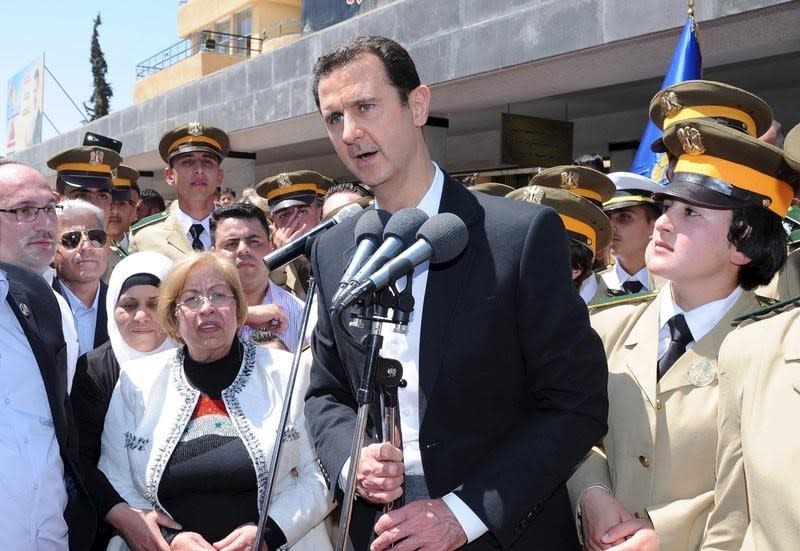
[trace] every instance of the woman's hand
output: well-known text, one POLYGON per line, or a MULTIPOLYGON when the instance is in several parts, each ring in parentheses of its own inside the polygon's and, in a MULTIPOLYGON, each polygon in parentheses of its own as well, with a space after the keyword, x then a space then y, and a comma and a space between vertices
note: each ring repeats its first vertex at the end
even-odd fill
POLYGON ((166 515, 153 510, 144 510, 132 507, 123 502, 113 506, 104 519, 120 532, 130 548, 134 551, 168 551, 170 547, 161 533, 160 525, 177 530, 181 529, 180 525, 166 515))
POLYGON ((581 515, 581 523, 583 531, 585 548, 590 551, 596 551, 605 550, 623 542, 624 538, 616 540, 608 540, 607 536, 610 529, 633 517, 619 501, 604 489, 599 487, 593 487, 584 492, 580 499, 581 515))
MULTIPOLYGON (((236 529, 224 539, 213 544, 214 549, 218 551, 251 551, 257 534, 257 527, 253 524, 245 524, 236 529)), ((261 551, 268 551, 266 544, 262 544, 261 551)))
POLYGON ((194 532, 181 532, 173 539, 169 549, 172 551, 216 551, 216 548, 204 539, 201 535, 194 532))

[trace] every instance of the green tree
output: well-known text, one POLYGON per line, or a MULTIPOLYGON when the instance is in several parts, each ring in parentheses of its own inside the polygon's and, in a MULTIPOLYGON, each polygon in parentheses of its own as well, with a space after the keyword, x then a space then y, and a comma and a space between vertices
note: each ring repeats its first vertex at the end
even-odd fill
POLYGON ((100 12, 94 20, 93 32, 91 42, 90 62, 92 69, 94 91, 88 102, 84 102, 84 106, 91 121, 95 120, 108 114, 110 110, 110 98, 114 95, 110 84, 106 81, 107 65, 100 45, 99 38, 98 27, 102 24, 100 12))

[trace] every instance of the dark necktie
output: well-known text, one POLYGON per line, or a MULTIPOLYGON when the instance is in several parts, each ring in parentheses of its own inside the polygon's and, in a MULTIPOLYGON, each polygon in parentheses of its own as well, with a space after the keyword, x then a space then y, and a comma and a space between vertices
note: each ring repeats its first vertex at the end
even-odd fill
POLYGON ((629 280, 622 283, 622 288, 629 294, 635 294, 641 292, 644 287, 640 281, 636 280, 629 280))
POLYGON ((193 239, 191 244, 193 249, 197 251, 204 251, 205 249, 203 242, 200 240, 200 236, 203 232, 204 228, 202 224, 192 224, 190 228, 189 233, 193 239))
POLYGON ((658 362, 658 379, 660 379, 681 356, 685 353, 687 345, 694 340, 683 314, 677 314, 668 320, 667 324, 670 332, 671 340, 665 353, 658 362))

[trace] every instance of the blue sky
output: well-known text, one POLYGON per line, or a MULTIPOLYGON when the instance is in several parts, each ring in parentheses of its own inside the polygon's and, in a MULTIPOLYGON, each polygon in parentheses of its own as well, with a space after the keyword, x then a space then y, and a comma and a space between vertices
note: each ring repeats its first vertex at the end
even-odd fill
MULTIPOLYGON (((81 0, 64 1, 60 0, 0 0, 0 26, 3 38, 2 54, 0 58, 0 98, 6 98, 8 80, 16 73, 44 53, 46 65, 80 107, 92 93, 92 79, 89 57, 93 20, 97 13, 101 12, 100 41, 108 66, 107 79, 112 86, 114 94, 111 100, 111 110, 119 110, 132 104, 132 95, 135 78, 135 68, 138 63, 177 42, 176 17, 179 0, 113 0, 109 1, 81 0)), ((61 133, 81 126, 81 117, 48 74, 44 84, 44 111, 61 133)), ((5 136, 6 108, 4 100, 0 105, 0 136, 5 136)), ((52 126, 45 120, 43 124, 43 141, 57 134, 52 126)), ((5 141, 0 139, 0 156, 5 152, 5 141)))

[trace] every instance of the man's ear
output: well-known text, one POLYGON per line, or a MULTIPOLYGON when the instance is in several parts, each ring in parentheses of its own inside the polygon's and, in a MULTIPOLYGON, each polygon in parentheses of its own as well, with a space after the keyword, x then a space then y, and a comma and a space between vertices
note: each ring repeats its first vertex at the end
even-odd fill
POLYGON ((408 102, 413 115, 414 123, 416 127, 422 127, 427 121, 429 113, 430 89, 425 85, 422 84, 409 93, 408 102))
POLYGON ((165 167, 164 170, 164 177, 168 185, 174 187, 174 174, 175 172, 173 168, 169 167, 165 167))

